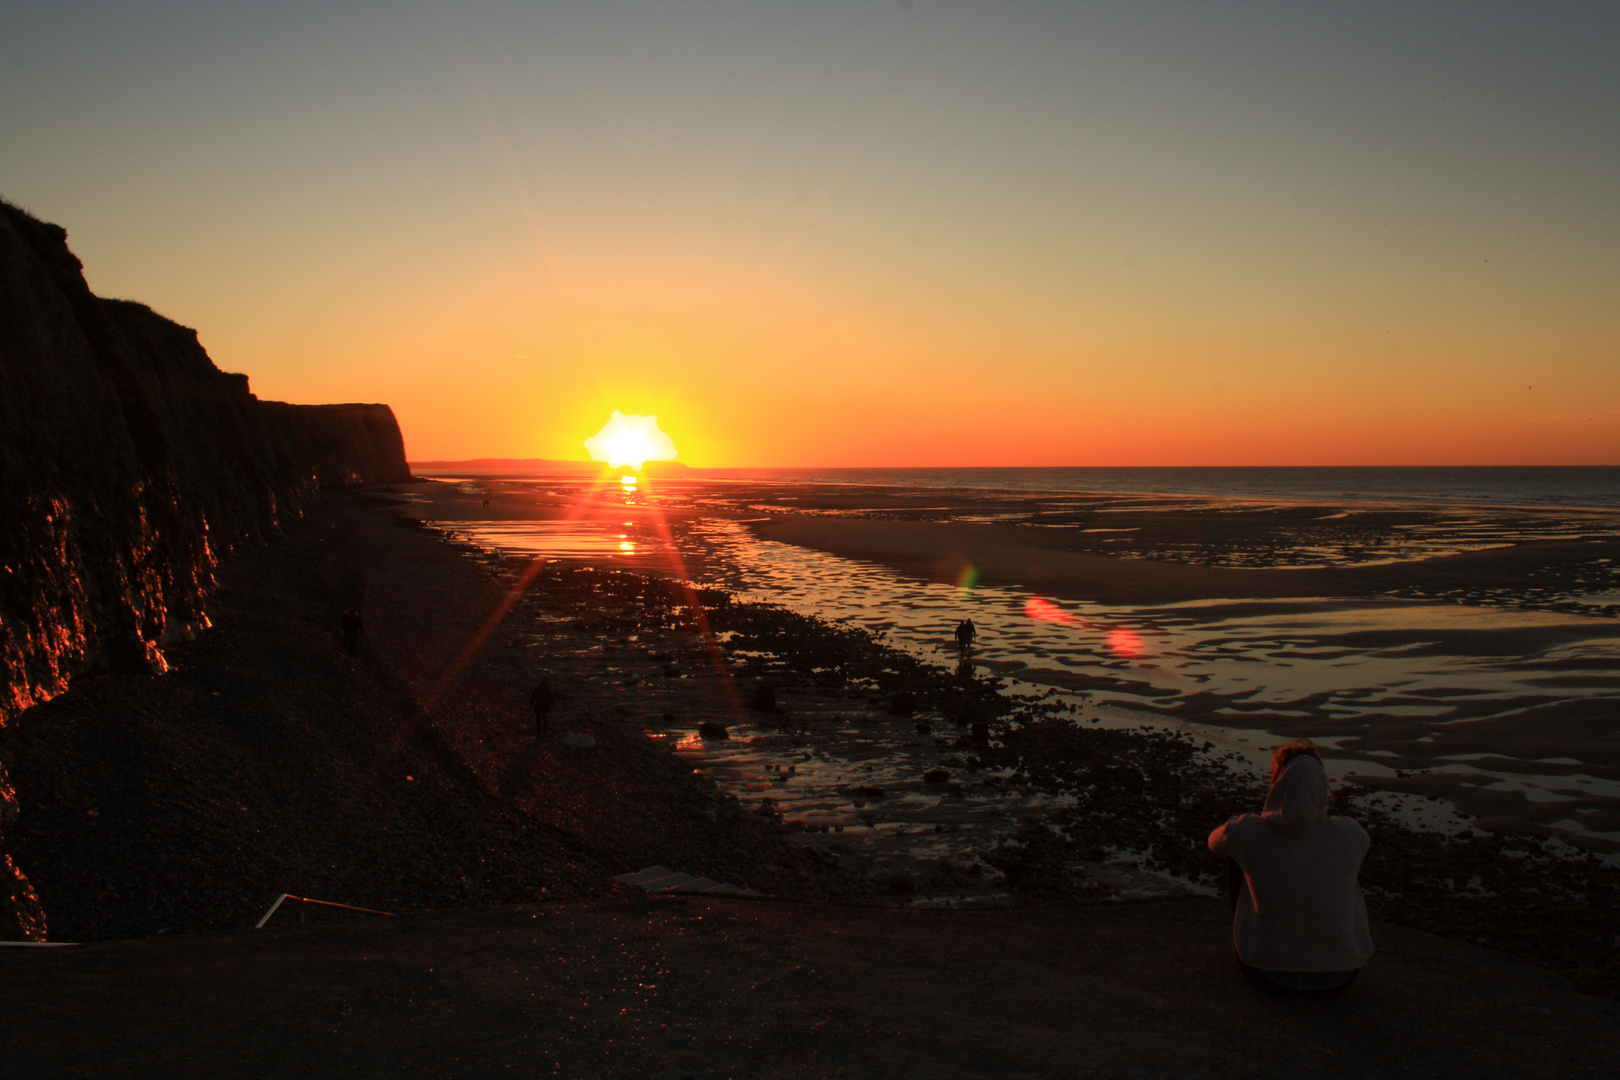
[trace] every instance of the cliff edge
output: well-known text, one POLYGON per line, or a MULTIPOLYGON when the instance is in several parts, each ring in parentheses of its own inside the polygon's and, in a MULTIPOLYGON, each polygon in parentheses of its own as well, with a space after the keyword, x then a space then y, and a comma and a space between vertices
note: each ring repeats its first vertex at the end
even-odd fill
MULTIPOLYGON (((0 201, 0 726, 31 705, 63 692, 73 674, 92 669, 164 671, 164 643, 189 637, 208 625, 205 607, 219 559, 243 544, 262 542, 299 514, 302 497, 315 487, 393 482, 409 479, 402 438, 390 408, 381 404, 303 405, 259 401, 249 390, 247 376, 220 372, 191 331, 137 304, 92 295, 62 230, 0 201)), ((0 853, 0 939, 44 938, 44 916, 22 874, 0 853)), ((17 803, 0 764, 0 840, 17 803)))

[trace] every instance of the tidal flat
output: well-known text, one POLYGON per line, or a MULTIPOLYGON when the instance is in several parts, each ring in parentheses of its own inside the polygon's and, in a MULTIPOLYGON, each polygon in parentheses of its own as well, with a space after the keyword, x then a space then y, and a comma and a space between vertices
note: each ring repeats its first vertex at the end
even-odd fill
MULTIPOLYGON (((1346 559, 1324 568, 1343 597, 1317 598, 1322 584, 1290 571, 1181 565, 1265 595, 1219 601, 1182 594, 1120 595, 1167 563, 1070 551, 1087 573, 1018 581, 1010 566, 1057 541, 1003 524, 992 547, 962 541, 962 522, 903 522, 849 504, 786 513, 756 492, 687 492, 649 513, 648 492, 608 488, 584 511, 569 485, 477 479, 400 490, 404 510, 427 519, 514 581, 537 566, 526 593, 540 606, 585 591, 536 623, 537 661, 566 672, 595 664, 629 688, 652 740, 664 742, 822 862, 855 872, 889 902, 921 907, 1078 902, 1210 893, 1215 879, 1202 840, 1216 823, 1264 799, 1257 766, 1273 743, 1305 734, 1323 745, 1340 790, 1340 810, 1368 824, 1376 840, 1362 877, 1374 912, 1413 925, 1534 956, 1613 994, 1615 889, 1608 738, 1569 738, 1612 726, 1611 690, 1600 677, 1522 694, 1499 686, 1574 665, 1549 652, 1576 642, 1577 662, 1601 673, 1613 644, 1614 610, 1587 602, 1611 586, 1612 521, 1602 515, 1514 518, 1521 539, 1399 561, 1346 559), (1332 624, 1337 641, 1235 642, 1239 658, 1183 656, 1179 687, 1161 674, 1174 656, 1162 628, 1141 616, 1147 604, 1221 607, 1205 626, 1249 622, 1252 639, 1281 617, 1332 624), (1219 668, 1297 670, 1340 673, 1338 687, 1267 703, 1290 687, 1221 686, 1219 668), (964 611, 981 626, 980 646, 966 665, 954 662, 948 631, 964 611), (696 582, 706 623, 668 635, 691 600, 676 582, 696 582), (971 594, 950 576, 965 561, 981 572, 971 594), (1068 617, 1033 619, 1028 601, 1038 595, 1068 617), (769 712, 747 708, 761 685, 776 693, 769 712), (1109 642, 1123 628, 1140 644, 1127 656, 1109 642), (703 721, 727 725, 727 740, 700 738, 703 721), (1109 604, 1085 599, 1089 581, 1113 590, 1109 604), (1561 739, 1562 754, 1512 751, 1561 739), (515 511, 503 522, 484 511, 503 504, 515 511), (1468 605, 1452 594, 1470 588, 1483 599, 1468 605), (894 706, 896 693, 914 697, 909 713, 894 706), (702 681, 714 684, 706 700, 691 696, 702 681), (1428 686, 1411 676, 1427 664, 1428 686)), ((1274 530, 1294 513, 1256 516, 1249 530, 1274 530)))

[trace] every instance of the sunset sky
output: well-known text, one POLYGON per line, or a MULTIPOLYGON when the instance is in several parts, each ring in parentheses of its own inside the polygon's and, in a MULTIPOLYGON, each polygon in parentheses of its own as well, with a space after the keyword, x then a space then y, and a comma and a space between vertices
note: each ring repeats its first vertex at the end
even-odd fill
POLYGON ((92 287, 195 327, 219 367, 248 373, 259 396, 302 402, 385 401, 395 408, 412 460, 497 456, 577 458, 612 410, 656 414, 690 465, 1620 464, 1620 4, 590 3, 99 4, 12 2, 0 7, 0 196, 66 228, 92 287))

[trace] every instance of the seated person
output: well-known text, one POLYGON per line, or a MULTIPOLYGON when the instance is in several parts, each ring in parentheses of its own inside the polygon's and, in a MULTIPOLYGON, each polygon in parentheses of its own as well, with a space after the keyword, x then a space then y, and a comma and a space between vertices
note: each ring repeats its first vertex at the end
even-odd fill
POLYGON ((1348 984, 1373 953, 1365 905, 1358 881, 1361 862, 1371 843, 1366 831, 1353 820, 1326 814, 1330 793, 1316 747, 1299 740, 1279 748, 1273 756, 1271 786, 1261 815, 1237 815, 1210 834, 1209 850, 1228 859, 1230 896, 1234 917, 1234 942, 1244 973, 1259 986, 1270 991, 1333 994, 1348 984))

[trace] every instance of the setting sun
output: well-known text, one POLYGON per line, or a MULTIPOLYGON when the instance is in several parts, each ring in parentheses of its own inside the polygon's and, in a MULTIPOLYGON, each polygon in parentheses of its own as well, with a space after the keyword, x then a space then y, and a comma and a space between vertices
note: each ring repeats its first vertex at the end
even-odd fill
POLYGON ((659 429, 656 416, 625 415, 616 410, 597 434, 585 440, 584 444, 594 460, 605 462, 612 468, 628 465, 638 470, 642 469, 647 461, 673 460, 678 453, 670 437, 659 429))

